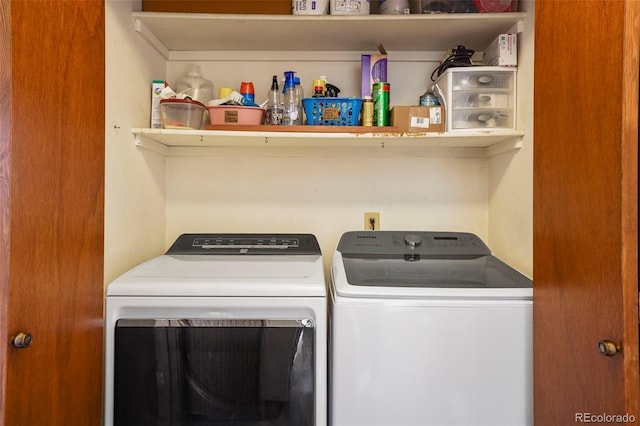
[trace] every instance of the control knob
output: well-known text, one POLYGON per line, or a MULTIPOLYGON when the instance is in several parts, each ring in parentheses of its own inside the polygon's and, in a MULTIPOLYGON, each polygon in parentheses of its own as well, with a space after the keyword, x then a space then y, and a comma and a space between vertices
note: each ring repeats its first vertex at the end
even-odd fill
POLYGON ((419 246, 422 242, 422 238, 418 235, 412 234, 406 234, 404 238, 405 244, 406 244, 411 247, 415 247, 419 246))

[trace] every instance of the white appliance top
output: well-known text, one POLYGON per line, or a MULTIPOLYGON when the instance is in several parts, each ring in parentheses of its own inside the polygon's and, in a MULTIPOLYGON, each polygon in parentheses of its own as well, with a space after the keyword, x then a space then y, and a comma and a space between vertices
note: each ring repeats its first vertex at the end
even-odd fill
POLYGON ((182 234, 165 254, 146 261, 120 276, 107 287, 107 297, 128 296, 150 296, 279 297, 325 297, 326 292, 321 252, 315 236, 306 234, 182 234))
POLYGON ((345 297, 386 298, 402 298, 509 299, 532 300, 532 281, 528 278, 492 255, 490 250, 478 236, 468 233, 446 232, 365 231, 346 232, 341 238, 333 258, 332 285, 336 295, 345 297))

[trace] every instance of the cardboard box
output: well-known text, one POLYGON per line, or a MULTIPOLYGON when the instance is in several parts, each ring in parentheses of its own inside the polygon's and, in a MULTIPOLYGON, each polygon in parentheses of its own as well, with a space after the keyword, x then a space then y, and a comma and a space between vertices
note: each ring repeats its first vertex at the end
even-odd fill
POLYGON ((167 85, 166 80, 153 80, 151 89, 151 104, 150 127, 154 128, 163 129, 163 124, 160 108, 160 102, 161 98, 160 94, 167 85))
POLYGON ((445 132, 445 116, 443 106, 394 106, 391 111, 391 125, 398 128, 399 132, 408 133, 437 132, 445 132))
POLYGON ((379 46, 380 52, 379 54, 361 54, 361 97, 370 96, 372 95, 372 87, 375 82, 388 82, 387 75, 387 54, 382 45, 379 46))
POLYGON ((142 0, 142 11, 157 12, 198 13, 242 14, 265 14, 274 15, 281 14, 290 15, 292 12, 292 4, 291 0, 283 1, 285 0, 142 0))
POLYGON ((517 66, 517 34, 501 34, 484 50, 483 65, 492 66, 517 66))

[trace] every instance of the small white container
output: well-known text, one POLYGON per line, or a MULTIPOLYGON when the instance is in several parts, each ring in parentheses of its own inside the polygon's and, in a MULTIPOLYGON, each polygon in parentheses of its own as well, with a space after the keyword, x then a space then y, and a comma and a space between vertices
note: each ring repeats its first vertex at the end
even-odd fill
POLYGON ((327 15, 329 12, 329 0, 292 0, 292 15, 327 15))
POLYGON ((379 0, 379 14, 410 14, 409 0, 379 0))
POLYGON ((330 7, 330 15, 370 15, 370 4, 369 0, 331 0, 330 7))
POLYGON ((446 118, 446 131, 478 129, 516 129, 516 67, 485 66, 485 67, 457 67, 447 69, 435 82, 432 87, 433 92, 445 108, 446 118))

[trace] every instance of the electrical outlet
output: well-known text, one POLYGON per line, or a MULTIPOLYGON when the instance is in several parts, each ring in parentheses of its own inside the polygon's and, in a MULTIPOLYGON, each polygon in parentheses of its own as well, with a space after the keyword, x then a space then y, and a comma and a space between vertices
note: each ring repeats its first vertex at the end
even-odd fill
POLYGON ((380 228, 380 213, 378 212, 365 212, 364 215, 364 229, 367 230, 379 230, 380 228))

